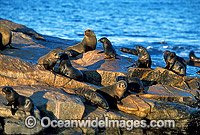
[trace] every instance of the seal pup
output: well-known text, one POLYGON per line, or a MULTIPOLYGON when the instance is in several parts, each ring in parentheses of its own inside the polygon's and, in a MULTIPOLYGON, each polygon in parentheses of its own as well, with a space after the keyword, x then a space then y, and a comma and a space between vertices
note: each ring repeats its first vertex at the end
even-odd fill
POLYGON ((134 55, 138 55, 138 54, 137 50, 134 49, 124 48, 125 47, 119 49, 119 51, 121 51, 125 53, 133 54, 134 55))
POLYGON ((136 64, 137 67, 140 68, 151 68, 151 62, 152 64, 151 58, 147 50, 145 50, 147 49, 141 46, 136 46, 136 47, 138 54, 138 60, 136 64))
POLYGON ((8 102, 7 104, 3 103, 6 106, 11 106, 11 109, 12 115, 15 115, 16 111, 19 110, 26 112, 28 112, 33 113, 34 105, 32 100, 28 97, 27 97, 20 95, 14 90, 13 89, 12 87, 7 86, 2 89, 3 93, 7 94, 6 95, 6 98, 8 102))
POLYGON ((68 77, 72 79, 79 80, 79 81, 83 81, 84 77, 83 78, 83 73, 79 70, 73 67, 70 61, 69 56, 65 53, 60 53, 60 61, 61 59, 59 66, 59 73, 68 77))
POLYGON ((200 58, 196 57, 194 53, 194 51, 191 51, 189 54, 190 61, 195 62, 200 62, 200 58))
POLYGON ((64 51, 60 48, 58 47, 54 49, 50 51, 50 52, 43 56, 38 59, 37 64, 42 66, 46 69, 49 70, 53 70, 54 66, 56 65, 57 61, 60 57, 59 58, 59 54, 63 52, 64 51))
POLYGON ((85 36, 81 42, 80 43, 66 48, 65 51, 68 54, 72 52, 69 52, 69 50, 73 50, 72 54, 73 52, 73 54, 70 55, 75 56, 79 54, 87 52, 93 50, 97 49, 96 48, 97 41, 95 33, 90 29, 86 29, 88 30, 85 30, 84 34, 85 36))
POLYGON ((164 59, 166 63, 165 69, 168 69, 182 76, 185 76, 186 74, 186 61, 182 58, 176 55, 175 52, 171 52, 167 50, 166 51, 165 50, 163 54, 164 58, 164 59))
POLYGON ((104 44, 103 45, 104 51, 100 52, 98 53, 100 53, 104 52, 106 56, 106 59, 116 58, 116 52, 110 41, 105 37, 102 38, 97 41, 104 44))
POLYGON ((109 106, 106 100, 103 96, 96 92, 88 88, 79 88, 75 90, 75 94, 83 97, 87 100, 96 105, 99 106, 104 109, 108 110, 109 108, 109 106))
POLYGON ((117 76, 116 80, 117 82, 121 80, 123 80, 127 82, 127 90, 131 91, 132 92, 145 93, 144 87, 142 81, 141 82, 140 78, 136 77, 131 77, 121 76, 117 76))
POLYGON ((11 46, 12 36, 12 34, 10 30, 4 25, 0 23, 0 50, 4 50, 7 45, 9 45, 11 49, 18 49, 16 48, 11 46))

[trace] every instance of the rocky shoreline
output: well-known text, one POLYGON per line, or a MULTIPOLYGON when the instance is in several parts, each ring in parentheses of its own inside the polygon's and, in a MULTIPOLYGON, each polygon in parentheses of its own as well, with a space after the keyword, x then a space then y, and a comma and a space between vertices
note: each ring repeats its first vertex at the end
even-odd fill
POLYGON ((118 128, 108 128, 104 129, 96 128, 54 129, 45 129, 40 126, 40 124, 33 129, 28 129, 25 127, 23 119, 27 117, 24 113, 19 111, 14 115, 11 114, 10 109, 1 103, 6 102, 5 95, 0 91, 0 132, 7 134, 39 134, 43 133, 74 134, 142 134, 195 134, 199 134, 200 116, 199 101, 200 97, 199 84, 200 78, 196 77, 182 77, 169 70, 158 67, 156 69, 144 68, 126 68, 133 64, 134 60, 120 56, 120 59, 110 60, 105 60, 103 54, 98 54, 101 48, 82 54, 71 60, 73 66, 83 72, 85 82, 80 82, 41 68, 36 63, 39 58, 47 53, 56 47, 66 48, 67 47, 76 44, 76 42, 38 34, 34 30, 7 20, 0 19, 0 23, 5 25, 12 30, 12 46, 19 48, 20 49, 11 49, 7 48, 3 51, 0 52, 0 89, 1 89, 5 86, 11 86, 20 94, 31 98, 36 106, 36 112, 42 117, 47 116, 53 119, 87 119, 87 117, 103 119, 106 117, 113 119, 118 119, 129 120, 127 119, 139 120, 143 119, 148 120, 175 120, 176 124, 176 128, 150 128, 135 128, 130 131, 118 128), (116 83, 116 77, 118 76, 137 77, 141 79, 145 87, 146 94, 140 94, 132 93, 123 97, 122 104, 117 105, 119 110, 111 110, 107 111, 87 104, 78 96, 74 95, 74 89, 80 87, 84 88, 86 87, 95 91, 98 88, 116 83))

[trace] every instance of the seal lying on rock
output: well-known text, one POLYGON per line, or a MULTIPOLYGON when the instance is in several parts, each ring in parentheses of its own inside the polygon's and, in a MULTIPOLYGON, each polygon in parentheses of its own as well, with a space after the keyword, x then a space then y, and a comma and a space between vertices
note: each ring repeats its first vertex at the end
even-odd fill
POLYGON ((117 82, 121 80, 123 80, 127 82, 127 90, 130 90, 132 92, 136 92, 145 93, 143 84, 141 80, 139 79, 141 78, 135 77, 130 77, 122 76, 118 76, 116 79, 117 82))
POLYGON ((107 86, 97 89, 96 92, 98 92, 100 94, 107 100, 110 107, 111 108, 117 109, 115 108, 117 108, 117 103, 120 103, 120 101, 125 92, 127 88, 127 83, 123 80, 121 80, 116 83, 112 85, 107 86))
POLYGON ((8 87, 5 87, 1 90, 6 94, 6 98, 8 102, 6 105, 4 102, 4 105, 9 106, 11 106, 11 111, 14 116, 16 114, 14 113, 18 110, 22 110, 21 111, 33 113, 34 105, 32 100, 28 97, 27 97, 20 95, 15 91, 14 91, 12 87, 6 86, 8 87))
POLYGON ((38 65, 42 65, 45 69, 49 70, 53 70, 53 68, 56 64, 58 59, 60 58, 59 55, 59 54, 63 52, 64 51, 60 48, 58 47, 52 50, 47 54, 39 58, 39 60, 37 62, 38 65))
POLYGON ((195 62, 200 62, 200 58, 196 57, 194 53, 194 51, 191 51, 189 54, 190 61, 195 62))
POLYGON ((6 49, 4 48, 8 45, 9 45, 11 49, 17 49, 11 46, 12 35, 11 31, 5 26, 6 25, 0 24, 0 50, 6 49))
MULTIPOLYGON (((111 43, 107 38, 104 37, 98 40, 100 43, 103 43, 104 52, 103 50, 104 54, 105 52, 106 57, 106 59, 115 58, 116 58, 116 52, 111 43)), ((101 52, 100 52, 98 53, 103 53, 101 52)))
POLYGON ((96 48, 97 41, 95 33, 90 29, 87 29, 84 33, 85 36, 82 41, 78 44, 68 47, 65 49, 65 53, 66 53, 70 56, 75 56, 79 54, 84 53, 88 51, 95 50, 96 48), (70 51, 70 50, 72 50, 72 55, 70 51))
POLYGON ((65 53, 60 53, 60 61, 61 59, 59 66, 59 73, 61 73, 61 74, 66 76, 72 79, 79 80, 79 81, 83 81, 84 77, 83 79, 83 73, 79 70, 73 67, 70 61, 69 56, 65 53))
POLYGON ((107 102, 104 98, 103 96, 96 92, 87 88, 79 88, 75 90, 75 94, 83 97, 87 100, 96 105, 99 106, 104 109, 109 109, 109 106, 107 102))
POLYGON ((141 46, 136 46, 136 47, 138 54, 138 61, 136 65, 138 68, 151 68, 151 65, 152 61, 151 63, 151 58, 147 50, 145 50, 147 49, 141 46))
POLYGON ((186 61, 182 58, 176 55, 175 52, 171 52, 167 50, 166 51, 165 50, 163 54, 164 58, 164 59, 166 63, 165 69, 167 69, 171 70, 176 73, 180 75, 185 76, 186 74, 186 61))
POLYGON ((119 51, 121 51, 125 53, 133 54, 134 55, 138 55, 138 54, 137 50, 133 49, 125 48, 120 48, 119 51))

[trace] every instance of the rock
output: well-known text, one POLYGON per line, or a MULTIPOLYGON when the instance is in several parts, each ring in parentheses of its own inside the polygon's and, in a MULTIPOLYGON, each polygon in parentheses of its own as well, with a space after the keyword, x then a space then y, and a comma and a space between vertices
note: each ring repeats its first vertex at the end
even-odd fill
POLYGON ((44 129, 40 124, 40 123, 37 119, 37 122, 36 127, 35 127, 31 129, 27 128, 24 123, 24 120, 19 120, 11 118, 8 118, 4 120, 5 124, 4 126, 4 130, 5 134, 37 134, 41 133, 44 129))
POLYGON ((180 76, 173 72, 169 70, 159 67, 158 67, 154 70, 150 70, 150 71, 146 69, 130 68, 129 68, 128 72, 128 76, 131 77, 137 77, 141 79, 142 81, 151 82, 155 82, 159 84, 168 85, 175 87, 177 87, 183 89, 188 89, 192 95, 193 94, 197 99, 199 96, 199 91, 198 93, 199 85, 200 78, 196 77, 189 77, 183 76, 185 77, 180 76))
POLYGON ((43 36, 42 36, 32 29, 20 24, 18 24, 8 20, 0 18, 0 23, 5 25, 6 26, 11 30, 17 32, 21 32, 30 36, 36 39, 41 40, 45 40, 43 36))
POLYGON ((84 53, 78 56, 79 58, 80 59, 71 60, 73 66, 77 68, 82 71, 85 77, 85 80, 90 83, 97 85, 104 85, 102 86, 110 85, 114 84, 116 81, 116 77, 119 76, 126 76, 127 72, 127 67, 131 65, 132 65, 133 62, 129 59, 124 57, 118 56, 121 58, 117 59, 105 59, 104 60, 105 56, 103 53, 97 54, 102 50, 93 50, 95 51, 90 51, 86 53, 84 53))
POLYGON ((195 95, 192 95, 188 89, 183 89, 177 88, 167 85, 158 84, 150 87, 149 88, 147 92, 147 94, 139 95, 139 97, 142 97, 146 98, 159 100, 167 102, 181 103, 187 105, 191 106, 192 107, 198 107, 197 100, 194 96, 195 95))
POLYGON ((62 130, 60 131, 59 132, 57 135, 82 135, 83 134, 81 129, 79 128, 70 128, 68 129, 64 128, 59 130, 62 130))
MULTIPOLYGON (((34 105, 40 110, 41 114, 41 116, 48 116, 54 119, 56 118, 57 119, 81 119, 85 109, 85 107, 80 98, 76 96, 67 94, 62 90, 57 88, 53 88, 42 86, 11 86, 21 95, 23 95, 29 97, 33 100, 34 105)), ((0 116, 5 117, 11 116, 15 118, 24 118, 25 116, 23 112, 20 112, 16 113, 17 115, 12 116, 10 112, 9 107, 4 106, 0 105, 0 108, 7 108, 3 110, 2 110, 0 114, 2 114, 0 116)), ((2 97, 4 96, 0 94, 2 97)))
POLYGON ((16 58, 9 56, 1 55, 0 53, 0 63, 1 61, 0 68, 0 81, 0 86, 7 86, 26 85, 45 85, 57 87, 73 88, 82 87, 89 87, 93 88, 96 86, 86 83, 77 81, 66 77, 59 74, 54 73, 50 71, 42 69, 39 65, 31 64, 30 62, 26 62, 20 59, 21 58, 16 58))

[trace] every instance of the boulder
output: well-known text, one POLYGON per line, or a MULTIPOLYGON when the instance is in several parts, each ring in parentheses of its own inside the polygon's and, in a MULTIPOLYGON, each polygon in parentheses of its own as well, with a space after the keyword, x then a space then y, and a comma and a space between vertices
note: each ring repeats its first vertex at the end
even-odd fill
POLYGON ((1 55, 0 53, 0 63, 1 61, 0 68, 0 79, 3 81, 0 81, 0 86, 11 86, 30 85, 41 85, 57 87, 73 88, 84 87, 89 87, 94 89, 96 87, 95 86, 88 83, 80 82, 55 73, 48 70, 46 70, 42 68, 38 65, 32 64, 30 62, 26 62, 20 59, 21 58, 16 58, 9 56, 1 55))
POLYGON ((97 53, 103 50, 94 50, 82 54, 78 56, 78 59, 72 60, 71 61, 73 66, 77 68, 82 71, 85 77, 85 80, 90 83, 101 86, 111 85, 115 83, 116 83, 116 77, 119 76, 127 76, 127 67, 131 66, 133 63, 134 62, 130 59, 124 57, 118 56, 120 58, 116 59, 105 59, 105 54, 103 53, 97 53))
MULTIPOLYGON (((42 86, 13 86, 13 89, 18 93, 25 96, 30 97, 33 101, 34 105, 40 110, 42 118, 44 116, 48 116, 54 119, 81 119, 85 109, 85 107, 80 98, 74 95, 70 95, 65 92, 61 89, 48 87, 42 86)), ((25 112, 17 111, 16 115, 13 116, 10 111, 10 107, 5 106, 1 104, 0 105, 1 111, 0 116, 3 117, 11 117, 21 119, 19 118, 24 118, 27 116, 23 113, 25 112)), ((0 97, 5 98, 2 100, 6 101, 5 96, 1 92, 0 97)))
POLYGON ((31 134, 37 134, 41 133, 44 129, 40 124, 39 120, 37 120, 37 123, 35 127, 30 129, 25 126, 25 124, 24 120, 19 120, 11 118, 8 118, 4 120, 4 133, 7 134, 28 134, 26 135, 31 134))

